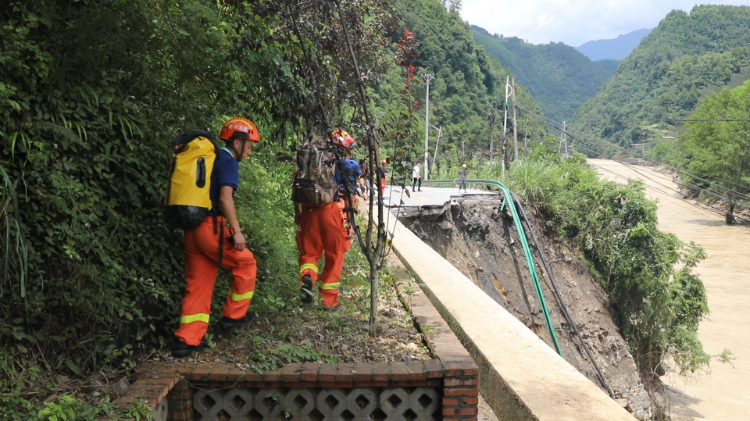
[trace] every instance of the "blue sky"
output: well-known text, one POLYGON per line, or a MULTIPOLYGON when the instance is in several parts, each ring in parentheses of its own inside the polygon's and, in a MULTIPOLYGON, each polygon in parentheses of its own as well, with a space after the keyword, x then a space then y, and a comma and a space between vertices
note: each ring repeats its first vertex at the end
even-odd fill
POLYGON ((514 0, 463 0, 461 15, 466 22, 485 28, 488 32, 511 36, 516 36, 536 44, 555 42, 563 42, 569 45, 578 46, 588 41, 602 39, 610 39, 635 30, 656 27, 661 19, 672 10, 677 9, 689 12, 696 4, 721 4, 750 6, 750 0, 728 0, 720 1, 698 0, 514 0))

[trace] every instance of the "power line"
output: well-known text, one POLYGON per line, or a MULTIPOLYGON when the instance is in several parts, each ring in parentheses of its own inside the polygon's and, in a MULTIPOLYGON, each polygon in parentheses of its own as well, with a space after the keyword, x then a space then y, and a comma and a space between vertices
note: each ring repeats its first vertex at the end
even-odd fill
POLYGON ((575 0, 570 3, 552 14, 546 18, 531 27, 527 29, 515 36, 515 37, 519 37, 524 33, 532 29, 547 20, 555 15, 568 7, 574 3, 575 3, 579 0, 575 0))
MULTIPOLYGON (((712 186, 718 187, 736 196, 750 200, 750 196, 745 195, 739 192, 720 185, 693 174, 675 168, 655 160, 648 158, 644 158, 648 160, 667 167, 671 170, 687 175, 695 179, 709 183, 712 186)), ((687 187, 699 190, 730 204, 737 201, 731 198, 709 190, 694 184, 682 182, 680 183, 687 187)), ((576 139, 582 141, 583 139, 576 134, 575 136, 568 131, 556 125, 560 123, 546 117, 545 117, 543 118, 550 121, 547 124, 576 139)), ((608 145, 612 145, 613 147, 623 149, 620 146, 609 142, 608 145)), ((597 151, 593 151, 599 156, 604 155, 597 151)), ((589 148, 582 148, 590 151, 592 150, 589 148)), ((533 114, 533 111, 527 110, 529 112, 533 114)), ((623 165, 629 165, 624 163, 623 163, 623 165)))
MULTIPOLYGON (((608 121, 628 121, 644 123, 667 122, 667 123, 672 122, 750 122, 750 119, 703 119, 681 118, 648 119, 642 118, 629 118, 607 117, 576 117, 575 121, 585 120, 608 121)), ((547 114, 566 117, 571 116, 561 113, 549 113, 547 114)))
MULTIPOLYGON (((714 216, 716 214, 702 207, 698 206, 684 198, 680 197, 683 194, 678 190, 665 185, 657 181, 628 164, 620 161, 615 161, 641 176, 650 180, 666 188, 666 190, 653 186, 649 186, 650 189, 657 191, 665 195, 669 199, 681 206, 692 209, 697 209, 714 216)), ((591 162, 590 165, 612 174, 619 178, 629 180, 629 178, 619 174, 600 165, 591 162)), ((714 207, 715 206, 705 205, 719 213, 725 212, 725 210, 714 207)), ((744 225, 748 220, 744 218, 735 216, 735 218, 740 220, 744 225)))
MULTIPOLYGON (((652 121, 673 122, 679 121, 696 122, 750 122, 750 119, 693 119, 687 118, 681 119, 677 118, 673 119, 646 120, 629 118, 600 118, 598 120, 654 122, 652 121)), ((577 134, 573 134, 566 128, 564 129, 560 127, 562 124, 528 109, 519 103, 519 107, 533 116, 544 120, 546 124, 577 140, 582 144, 584 139, 577 134)), ((463 50, 452 41, 444 36, 420 15, 404 5, 405 9, 420 19, 429 28, 444 41, 448 42, 460 52, 468 56, 473 58, 473 55, 463 50)), ((697 176, 670 166, 655 160, 649 159, 654 162, 666 166, 674 171, 682 173, 709 183, 714 186, 714 183, 697 176)), ((733 200, 727 197, 707 190, 699 186, 693 185, 688 183, 684 183, 687 187, 695 188, 728 201, 732 202, 733 200)), ((732 190, 720 185, 716 185, 725 190, 741 197, 750 198, 736 191, 732 190)), ((493 70, 477 62, 478 65, 492 75, 497 77, 493 70)), ((575 0, 566 6, 549 16, 547 19, 558 13, 579 0, 575 0)), ((613 143, 607 142, 607 144, 619 149, 623 149, 622 147, 613 143)), ((594 151, 600 156, 604 154, 594 151)), ((585 119, 596 119, 594 118, 582 118, 585 119)), ((533 27, 526 30, 525 32, 533 28, 533 27)))

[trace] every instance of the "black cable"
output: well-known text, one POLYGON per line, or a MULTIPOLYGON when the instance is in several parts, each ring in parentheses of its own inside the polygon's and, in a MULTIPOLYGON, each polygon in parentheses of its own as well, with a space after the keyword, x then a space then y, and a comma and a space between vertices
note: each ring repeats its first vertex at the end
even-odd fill
POLYGON ((586 342, 583 338, 575 322, 569 312, 557 287, 553 274, 548 265, 530 222, 524 208, 515 194, 511 192, 511 199, 515 201, 516 205, 521 212, 534 242, 545 269, 548 275, 549 279, 564 315, 573 328, 575 332, 582 344, 598 375, 600 381, 607 391, 612 399, 615 399, 614 394, 594 358, 586 342))
MULTIPOLYGON (((750 200, 750 196, 745 195, 739 192, 717 184, 693 174, 678 169, 650 158, 645 157, 643 159, 668 167, 670 170, 684 174, 696 179, 709 183, 735 195, 750 200)), ((708 190, 699 186, 686 183, 682 183, 685 185, 703 191, 720 199, 726 202, 727 201, 731 202, 735 201, 730 198, 708 190)), ((563 132, 575 140, 582 142, 582 139, 577 134, 575 135, 551 123, 546 123, 549 125, 563 132)), ((584 146, 583 149, 595 152, 597 155, 601 156, 602 154, 584 146)), ((608 143, 616 148, 623 149, 621 146, 613 143, 608 143)), ((617 161, 627 166, 629 165, 618 160, 617 161)), ((547 120, 554 122, 555 121, 544 117, 547 120)), ((571 146, 575 149, 579 146, 571 146)))

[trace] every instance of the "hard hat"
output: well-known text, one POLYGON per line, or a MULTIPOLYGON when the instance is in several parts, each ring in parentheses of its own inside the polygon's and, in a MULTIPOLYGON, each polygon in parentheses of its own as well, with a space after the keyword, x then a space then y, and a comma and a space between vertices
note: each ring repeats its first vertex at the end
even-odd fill
POLYGON ((246 118, 236 117, 227 121, 222 127, 219 138, 227 141, 231 141, 235 139, 247 139, 259 142, 260 140, 258 130, 255 124, 246 118))
POLYGON ((463 163, 462 168, 466 168, 466 164, 464 164, 463 163))
POLYGON ((345 130, 339 129, 332 133, 332 140, 334 145, 340 146, 346 149, 350 149, 355 146, 355 141, 345 130))

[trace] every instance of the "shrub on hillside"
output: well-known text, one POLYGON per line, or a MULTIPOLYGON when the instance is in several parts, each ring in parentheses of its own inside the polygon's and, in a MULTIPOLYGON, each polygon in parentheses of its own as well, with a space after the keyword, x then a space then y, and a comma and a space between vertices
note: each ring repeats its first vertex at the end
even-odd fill
POLYGON ((643 183, 630 181, 627 185, 599 179, 595 171, 587 165, 583 156, 579 154, 569 159, 522 160, 513 164, 508 175, 508 185, 531 205, 542 213, 562 236, 573 241, 591 264, 593 272, 608 293, 617 315, 619 325, 641 371, 652 372, 668 357, 672 357, 682 372, 693 371, 710 360, 697 337, 698 323, 708 311, 705 289, 701 281, 692 271, 700 260, 706 257, 701 248, 693 243, 686 244, 673 235, 658 230, 655 203, 645 197, 643 183))

